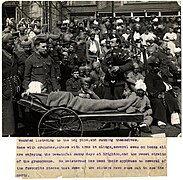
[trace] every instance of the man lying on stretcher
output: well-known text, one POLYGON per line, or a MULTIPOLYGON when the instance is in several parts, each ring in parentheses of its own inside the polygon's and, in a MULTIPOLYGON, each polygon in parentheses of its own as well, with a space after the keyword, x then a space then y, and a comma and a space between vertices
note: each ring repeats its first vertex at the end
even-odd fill
POLYGON ((62 91, 56 92, 51 92, 51 93, 44 96, 40 96, 41 90, 41 85, 39 88, 35 86, 36 87, 32 88, 34 86, 30 84, 29 89, 27 92, 23 94, 23 95, 31 93, 37 93, 39 94, 35 94, 44 105, 51 107, 56 107, 61 106, 69 108, 78 112, 87 113, 91 113, 104 110, 116 110, 120 112, 131 113, 135 113, 139 112, 143 114, 144 116, 144 121, 139 126, 143 129, 141 130, 146 129, 145 131, 149 131, 149 125, 151 125, 152 121, 152 116, 151 118, 152 111, 148 97, 146 95, 146 86, 141 79, 136 84, 136 93, 134 92, 126 99, 113 100, 101 99, 87 99, 77 96, 73 96, 73 94, 69 92, 62 91))

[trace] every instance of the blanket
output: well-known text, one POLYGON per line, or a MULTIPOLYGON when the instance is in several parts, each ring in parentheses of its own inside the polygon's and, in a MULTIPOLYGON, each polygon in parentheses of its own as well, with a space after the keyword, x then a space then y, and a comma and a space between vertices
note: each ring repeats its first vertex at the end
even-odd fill
POLYGON ((52 107, 59 106, 63 106, 79 112, 86 113, 95 112, 93 111, 112 110, 117 110, 121 112, 126 112, 124 111, 128 108, 137 101, 138 101, 138 97, 135 94, 135 93, 128 97, 130 98, 126 99, 114 100, 100 99, 86 99, 76 96, 75 98, 72 93, 63 91, 59 91, 61 92, 52 92, 49 94, 48 95, 46 100, 44 100, 46 104, 46 106, 52 107))

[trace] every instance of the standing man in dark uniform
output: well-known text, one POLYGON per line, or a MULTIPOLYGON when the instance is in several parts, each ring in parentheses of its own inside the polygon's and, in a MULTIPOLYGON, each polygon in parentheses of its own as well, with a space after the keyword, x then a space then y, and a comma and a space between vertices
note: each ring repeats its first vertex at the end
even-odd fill
POLYGON ((37 81, 42 83, 44 88, 47 93, 49 93, 58 89, 55 76, 55 72, 54 68, 52 64, 52 60, 50 56, 48 55, 47 50, 47 38, 45 37, 38 37, 35 41, 34 45, 35 47, 35 51, 25 62, 25 71, 24 76, 23 87, 26 91, 28 88, 29 83, 33 81, 37 81))
POLYGON ((2 40, 2 135, 5 136, 10 136, 15 134, 15 129, 16 125, 15 122, 16 120, 14 115, 15 115, 14 105, 13 101, 16 100, 17 96, 20 91, 20 81, 19 76, 21 76, 22 69, 23 69, 22 65, 19 65, 19 63, 14 53, 14 40, 12 34, 8 33, 4 34, 3 33, 2 40))
MULTIPOLYGON (((123 94, 125 87, 125 73, 128 71, 133 69, 133 63, 130 58, 129 53, 127 50, 123 50, 119 48, 119 41, 115 38, 116 39, 112 39, 112 50, 109 51, 106 55, 104 59, 104 61, 102 65, 102 69, 105 73, 102 96, 105 99, 110 99, 112 100, 121 99, 123 98, 123 94)), ((110 123, 105 123, 98 129, 102 129, 107 127, 111 125, 110 123)), ((119 129, 120 125, 119 123, 114 123, 114 127, 115 129, 119 129)))
POLYGON ((61 45, 59 41, 61 36, 57 35, 50 34, 49 37, 51 40, 50 47, 48 48, 48 52, 50 56, 53 60, 53 64, 55 71, 56 80, 57 84, 59 90, 61 90, 61 84, 60 86, 61 82, 62 75, 61 73, 60 66, 62 58, 62 52, 63 50, 61 45))
MULTIPOLYGON (((25 60, 32 54, 31 41, 26 40, 25 42, 24 40, 20 42, 20 48, 19 48, 15 51, 16 57, 19 59, 17 60, 23 64, 23 67, 25 67, 25 60)), ((22 73, 21 71, 21 78, 20 76, 21 81, 23 81, 24 75, 24 69, 25 68, 21 69, 22 73)))
POLYGON ((105 76, 104 81, 104 85, 103 98, 106 99, 121 99, 123 96, 123 94, 125 86, 125 72, 126 72, 133 69, 133 63, 130 58, 129 53, 128 51, 120 49, 119 46, 118 42, 114 42, 113 47, 113 49, 108 52, 105 57, 102 66, 102 70, 106 73, 105 76))

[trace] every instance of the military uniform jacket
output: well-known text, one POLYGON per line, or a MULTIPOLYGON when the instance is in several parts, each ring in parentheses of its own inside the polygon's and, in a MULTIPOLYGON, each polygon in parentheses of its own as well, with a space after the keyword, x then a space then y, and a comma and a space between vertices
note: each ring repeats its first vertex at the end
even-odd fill
POLYGON ((42 83, 47 90, 48 93, 52 91, 57 89, 57 85, 55 76, 55 72, 54 67, 52 64, 52 60, 50 56, 43 57, 36 52, 35 52, 30 56, 29 56, 27 60, 25 62, 25 71, 24 76, 23 87, 24 89, 28 89, 28 86, 30 82, 34 81, 38 81, 42 83))
POLYGON ((13 55, 9 53, 5 50, 3 48, 2 53, 2 90, 3 98, 8 99, 10 99, 12 97, 16 97, 17 92, 20 90, 20 81, 18 76, 18 72, 19 66, 18 62, 14 55, 13 55))
POLYGON ((121 49, 117 49, 112 51, 112 50, 107 53, 102 64, 102 69, 106 74, 104 80, 106 83, 109 82, 109 85, 111 81, 115 81, 116 85, 120 85, 125 83, 126 78, 125 77, 125 72, 129 72, 128 71, 133 69, 133 62, 129 59, 124 59, 122 56, 123 51, 119 50, 121 49), (113 66, 119 66, 119 71, 118 71, 112 76, 109 74, 108 69, 107 63, 110 62, 111 62, 113 66))
POLYGON ((163 79, 158 75, 152 72, 151 72, 147 74, 145 78, 145 82, 147 86, 147 92, 149 93, 149 97, 155 97, 157 98, 159 94, 166 91, 166 87, 163 82, 163 79))

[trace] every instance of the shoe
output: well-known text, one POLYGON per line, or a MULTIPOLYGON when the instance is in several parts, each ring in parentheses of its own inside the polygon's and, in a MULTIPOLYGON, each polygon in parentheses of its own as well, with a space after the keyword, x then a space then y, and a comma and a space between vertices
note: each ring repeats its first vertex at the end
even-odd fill
POLYGON ((144 127, 140 127, 140 131, 141 131, 145 133, 151 133, 151 130, 149 126, 142 126, 144 127))
POLYGON ((166 127, 166 125, 159 125, 160 130, 161 129, 165 129, 166 127))

